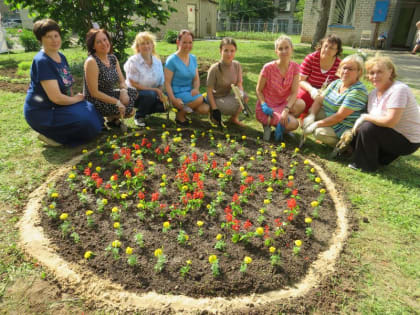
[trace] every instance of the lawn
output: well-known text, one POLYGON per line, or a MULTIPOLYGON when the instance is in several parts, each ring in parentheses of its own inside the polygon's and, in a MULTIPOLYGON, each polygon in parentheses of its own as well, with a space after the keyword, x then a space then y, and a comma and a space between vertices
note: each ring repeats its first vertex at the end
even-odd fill
MULTIPOLYGON (((323 288, 318 301, 310 301, 306 311, 324 313, 338 310, 342 313, 385 314, 412 314, 420 310, 420 214, 420 151, 410 156, 401 158, 379 172, 372 174, 356 172, 347 167, 348 160, 332 160, 327 157, 331 150, 310 140, 305 145, 303 153, 323 164, 336 181, 347 201, 354 223, 352 234, 338 264, 339 270, 323 288), (336 297, 336 305, 323 305, 323 296, 336 297)), ((34 261, 24 256, 17 246, 18 236, 15 224, 19 219, 30 192, 43 182, 49 173, 81 152, 82 148, 69 149, 44 147, 36 138, 36 133, 31 130, 23 119, 22 110, 25 94, 2 91, 0 95, 1 110, 0 115, 0 204, 2 211, 0 230, 0 309, 6 313, 36 314, 79 313, 103 313, 88 309, 84 301, 68 292, 62 292, 52 276, 34 261)), ((250 106, 255 104, 255 88, 259 72, 263 64, 275 58, 273 42, 248 40, 238 40, 237 60, 242 64, 244 75, 244 85, 250 96, 250 106)), ((214 61, 219 58, 218 41, 197 41, 194 45, 194 55, 214 61)), ((35 53, 19 53, 8 55, 0 55, 0 69, 9 67, 16 68, 21 61, 31 61, 35 53)), ((63 51, 79 76, 86 51, 73 48, 63 51)), ((294 61, 300 62, 311 49, 306 45, 295 45, 294 61)), ((175 45, 159 42, 156 49, 160 55, 166 56, 175 51, 175 45)), ((255 120, 246 120, 248 127, 260 131, 261 127, 255 120)), ((87 146, 92 148, 101 142, 101 138, 87 146)), ((352 53, 352 49, 345 49, 344 56, 352 53)), ((297 145, 292 140, 287 145, 297 145)), ((0 76, 0 82, 8 79, 0 76)), ((417 90, 417 100, 420 101, 420 95, 417 90)))

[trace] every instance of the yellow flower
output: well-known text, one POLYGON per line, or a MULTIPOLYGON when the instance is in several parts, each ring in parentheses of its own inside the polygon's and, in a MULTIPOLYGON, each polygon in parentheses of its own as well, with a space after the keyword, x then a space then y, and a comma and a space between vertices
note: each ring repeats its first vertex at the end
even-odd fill
POLYGON ((166 125, 164 124, 162 124, 162 128, 165 129, 166 127, 166 125))
POLYGON ((88 210, 85 212, 86 216, 90 216, 94 213, 93 212, 92 210, 88 210))
POLYGON ((316 183, 320 183, 321 181, 322 180, 318 177, 316 177, 315 180, 316 183))
POLYGON ((320 193, 323 194, 327 193, 326 192, 326 191, 323 187, 321 190, 320 188, 320 193))
POLYGON ((160 248, 156 249, 154 252, 154 256, 157 257, 161 256, 163 254, 163 250, 160 248))
POLYGON ((235 143, 235 140, 233 139, 229 142, 234 143, 235 143))
POLYGON ((187 240, 188 242, 189 238, 189 235, 185 234, 184 236, 186 241, 187 240))
POLYGON ((118 178, 116 176, 112 175, 110 178, 111 181, 114 181, 118 178))
POLYGON ((247 177, 248 175, 249 174, 245 171, 244 171, 241 173, 242 177, 247 177))
POLYGON ((169 163, 170 163, 174 160, 172 158, 168 158, 167 161, 169 163))
POLYGON ((84 152, 84 154, 88 152, 88 150, 87 149, 83 149, 82 152, 83 154, 84 152))
POLYGON ((286 146, 286 145, 283 141, 281 144, 281 148, 285 148, 286 146))
POLYGON ((111 147, 113 149, 117 148, 118 147, 114 144, 112 144, 111 147))
POLYGON ((196 143, 191 143, 191 147, 195 147, 196 145, 196 143))
POLYGON ((210 140, 214 140, 215 139, 213 135, 212 137, 211 135, 210 140))
POLYGON ((188 186, 187 185, 183 185, 185 186, 182 186, 182 190, 187 191, 188 190, 188 186))
POLYGON ((121 193, 121 198, 124 199, 126 199, 128 195, 124 193, 122 195, 121 193))
POLYGON ((313 169, 312 167, 310 170, 311 173, 314 173, 315 171, 314 167, 313 169))
POLYGON ((250 158, 251 161, 254 161, 255 159, 254 155, 253 157, 252 155, 250 158))
POLYGON ((208 209, 212 208, 211 207, 211 204, 207 204, 206 207, 208 209))
POLYGON ((179 132, 183 129, 180 128, 177 128, 176 131, 179 132))
POLYGON ((295 148, 294 152, 297 153, 301 150, 299 148, 295 148))
POLYGON ((226 166, 231 166, 231 161, 227 161, 229 162, 226 162, 226 166))
POLYGON ((272 202, 268 199, 264 199, 264 204, 269 204, 272 202))
POLYGON ((119 212, 119 209, 117 207, 113 207, 111 211, 113 212, 111 213, 115 213, 119 212))
POLYGON ((312 218, 308 217, 305 218, 305 223, 310 224, 312 222, 312 218))
POLYGON ((210 255, 208 259, 211 264, 218 262, 217 261, 217 256, 215 255, 210 255))
POLYGON ((193 139, 195 139, 195 135, 193 134, 191 134, 190 138, 193 139))
POLYGON ((108 204, 108 200, 106 199, 102 199, 102 203, 103 205, 107 205, 108 204))
POLYGON ((119 248, 121 246, 121 242, 118 240, 114 240, 112 243, 112 247, 117 248, 119 248))
POLYGON ((290 181, 294 179, 294 177, 295 176, 292 175, 288 176, 288 180, 290 180, 290 181))
POLYGON ((117 137, 117 135, 114 134, 113 137, 115 140, 117 137))
POLYGON ((127 255, 131 255, 133 252, 133 248, 129 247, 126 248, 126 253, 127 255))
POLYGON ((247 137, 244 135, 240 138, 242 138, 242 140, 246 140, 247 137))
POLYGON ((263 208, 262 208, 258 211, 262 214, 266 213, 265 212, 265 209, 263 208))
POLYGON ((197 221, 197 223, 196 223, 198 227, 199 227, 203 226, 204 222, 202 221, 197 221))
POLYGON ((137 137, 141 136, 140 135, 140 133, 136 132, 135 135, 137 137))
POLYGON ((223 192, 222 191, 218 191, 217 194, 218 196, 222 196, 223 194, 223 192))
POLYGON ((221 240, 223 236, 221 235, 223 234, 217 234, 216 238, 217 240, 221 240))
POLYGON ((95 168, 97 172, 100 172, 101 171, 101 167, 99 166, 98 166, 95 168))
POLYGON ((152 166, 155 164, 153 161, 148 161, 148 163, 151 167, 152 166))
POLYGON ((60 195, 56 192, 53 192, 51 195, 51 198, 56 198, 60 195))
POLYGON ((219 142, 217 145, 217 148, 221 148, 222 146, 221 142, 220 144, 219 142))
POLYGON ((305 159, 304 162, 305 165, 309 164, 309 160, 305 159))
POLYGON ((224 178, 225 174, 224 176, 224 173, 219 173, 218 177, 220 178, 224 178))
POLYGON ((319 204, 319 202, 317 201, 312 201, 311 204, 312 207, 317 207, 319 204))
POLYGON ((165 182, 161 182, 160 185, 160 187, 165 187, 166 186, 165 182))
POLYGON ((230 138, 230 135, 228 134, 227 133, 225 137, 228 139, 230 138))
POLYGON ((183 139, 180 137, 174 137, 173 140, 174 143, 177 143, 181 141, 183 139))
POLYGON ((166 229, 170 228, 170 222, 169 221, 165 221, 163 224, 163 227, 166 229))
POLYGON ((83 188, 82 191, 83 194, 86 194, 87 193, 87 189, 85 188, 83 188))
POLYGON ((192 263, 192 261, 191 260, 187 260, 186 263, 187 265, 191 265, 192 263))
POLYGON ((260 227, 256 228, 256 234, 260 236, 262 236, 264 233, 264 228, 263 227, 260 227))
POLYGON ((248 256, 245 256, 244 259, 244 263, 246 264, 250 264, 252 262, 252 258, 248 256))
POLYGON ((277 170, 277 168, 278 167, 274 166, 270 169, 273 171, 273 170, 277 170))
POLYGON ((141 202, 137 204, 137 208, 142 209, 146 208, 145 207, 145 205, 141 202))
POLYGON ((210 152, 210 156, 214 157, 213 156, 215 155, 214 152, 210 152))
POLYGON ((55 204, 50 204, 49 207, 50 209, 54 209, 55 208, 55 204))
POLYGON ((273 164, 277 162, 277 160, 273 158, 271 161, 273 164))
POLYGON ((275 253, 276 249, 276 248, 272 246, 269 248, 269 252, 271 253, 275 253))
POLYGON ((261 151, 257 151, 257 155, 261 155, 263 153, 261 151))
POLYGON ((116 229, 120 228, 120 223, 118 222, 114 222, 113 227, 116 229))
POLYGON ((86 260, 92 257, 93 253, 92 251, 86 251, 84 255, 84 257, 86 260))
POLYGON ((271 157, 274 158, 276 158, 277 157, 277 153, 274 151, 271 152, 271 157))
POLYGON ((73 173, 70 173, 68 177, 69 179, 73 179, 77 176, 73 173))
POLYGON ((273 192, 273 188, 272 187, 268 187, 267 190, 267 192, 273 192))
POLYGON ((60 219, 64 221, 65 220, 68 218, 68 214, 67 213, 63 213, 60 215, 60 219))
POLYGON ((246 169, 242 166, 239 168, 240 172, 242 172, 246 169))
POLYGON ((299 247, 302 245, 302 241, 300 240, 295 240, 295 244, 298 248, 299 247))
POLYGON ((162 180, 164 180, 168 177, 166 176, 168 175, 164 174, 161 176, 162 180))

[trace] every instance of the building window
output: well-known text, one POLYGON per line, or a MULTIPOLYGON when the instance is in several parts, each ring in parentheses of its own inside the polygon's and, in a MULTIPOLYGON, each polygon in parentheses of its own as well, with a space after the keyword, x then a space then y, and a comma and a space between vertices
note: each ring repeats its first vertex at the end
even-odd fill
POLYGON ((351 25, 353 25, 355 9, 356 4, 356 0, 336 0, 335 2, 335 6, 333 10, 332 24, 351 25))
POLYGON ((290 12, 291 4, 291 0, 275 0, 274 2, 274 6, 278 8, 278 11, 283 12, 290 12))

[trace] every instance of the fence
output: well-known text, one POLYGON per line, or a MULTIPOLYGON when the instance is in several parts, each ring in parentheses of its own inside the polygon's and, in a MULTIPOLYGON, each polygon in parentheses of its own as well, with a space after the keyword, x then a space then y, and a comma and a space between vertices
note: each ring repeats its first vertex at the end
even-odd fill
POLYGON ((302 23, 297 21, 281 20, 277 20, 277 22, 254 22, 250 23, 237 21, 217 21, 217 32, 259 32, 280 33, 284 33, 290 35, 301 35, 302 23))

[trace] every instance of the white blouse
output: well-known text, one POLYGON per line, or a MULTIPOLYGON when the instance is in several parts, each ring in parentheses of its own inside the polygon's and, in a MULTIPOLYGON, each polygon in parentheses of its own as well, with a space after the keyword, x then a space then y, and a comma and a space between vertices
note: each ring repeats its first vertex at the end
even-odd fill
POLYGON ((163 70, 162 63, 159 59, 152 55, 152 65, 150 66, 146 63, 141 54, 137 54, 132 56, 128 59, 124 65, 124 69, 126 73, 126 84, 130 87, 135 88, 130 84, 130 80, 134 81, 146 87, 155 88, 164 85, 164 75, 163 70))

